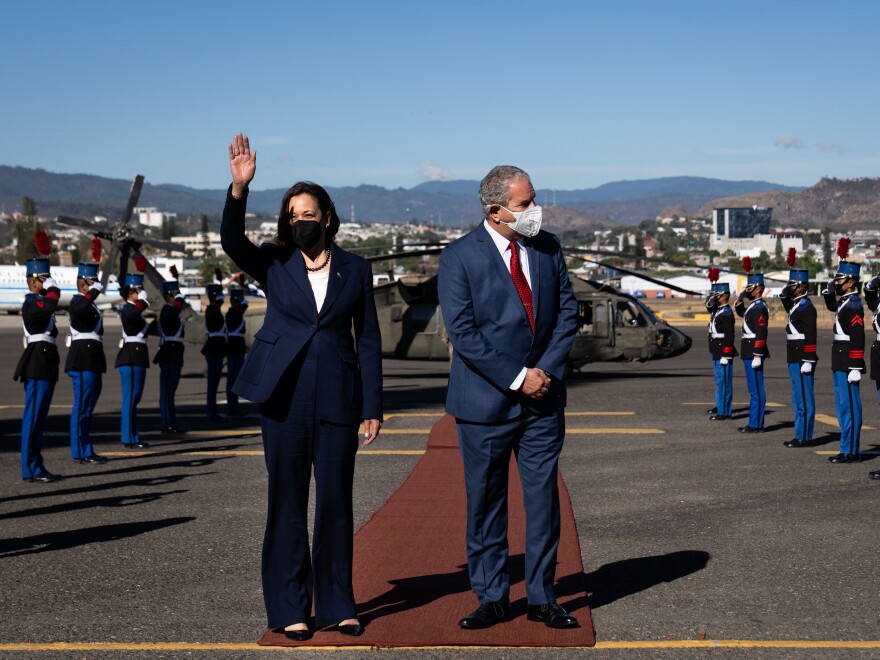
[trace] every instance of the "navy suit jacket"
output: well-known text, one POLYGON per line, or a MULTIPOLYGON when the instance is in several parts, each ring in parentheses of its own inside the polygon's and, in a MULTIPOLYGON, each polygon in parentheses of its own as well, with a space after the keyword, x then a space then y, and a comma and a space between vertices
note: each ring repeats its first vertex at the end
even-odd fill
POLYGON ((500 422, 517 418, 525 405, 540 413, 557 413, 565 404, 564 377, 569 353, 577 327, 577 306, 560 246, 556 236, 543 231, 533 238, 524 241, 528 259, 535 317, 535 333, 531 331, 527 315, 507 267, 485 225, 481 223, 477 228, 445 248, 441 254, 438 285, 441 308, 448 335, 454 349, 445 409, 457 418, 477 422, 500 422), (526 401, 508 388, 524 367, 538 367, 552 378, 550 392, 539 402, 526 401))
POLYGON ((365 260, 332 244, 329 282, 325 300, 320 311, 316 309, 316 304, 301 252, 297 249, 288 255, 275 245, 264 244, 258 248, 249 241, 244 232, 245 195, 238 201, 229 193, 221 226, 221 241, 224 250, 240 268, 260 282, 267 297, 267 310, 263 326, 258 332, 232 389, 235 393, 253 402, 266 403, 278 387, 293 389, 295 383, 285 382, 282 378, 302 350, 309 350, 317 359, 317 378, 315 396, 315 413, 319 418, 344 423, 355 423, 365 419, 382 419, 382 384, 381 341, 373 293, 371 265, 365 260))

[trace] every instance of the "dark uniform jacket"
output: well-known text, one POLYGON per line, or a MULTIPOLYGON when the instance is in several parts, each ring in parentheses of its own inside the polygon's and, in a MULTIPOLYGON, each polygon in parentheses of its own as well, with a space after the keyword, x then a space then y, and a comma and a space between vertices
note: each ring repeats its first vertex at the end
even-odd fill
POLYGON ((244 314, 246 307, 242 306, 237 309, 232 306, 226 314, 226 323, 227 337, 226 354, 234 356, 244 356, 246 352, 245 338, 244 335, 246 328, 244 320, 244 314))
POLYGON ((866 368, 864 358, 865 339, 864 324, 864 314, 861 300, 855 292, 845 295, 838 301, 834 293, 830 292, 824 295, 826 306, 829 310, 835 312, 834 333, 834 340, 832 344, 832 370, 842 372, 854 369, 862 371, 866 368))
POLYGON ((206 339, 205 343, 200 352, 206 356, 222 357, 226 355, 226 331, 225 320, 220 307, 214 304, 209 304, 205 311, 206 339), (216 332, 217 336, 208 336, 216 332))
POLYGON ((86 371, 98 373, 106 373, 106 361, 102 338, 104 331, 101 313, 94 302, 100 294, 99 290, 92 289, 85 295, 77 293, 73 297, 69 306, 70 335, 71 339, 70 346, 65 365, 65 372, 73 372, 86 371))
POLYGON ((743 317, 741 345, 741 356, 743 360, 751 360, 755 357, 760 357, 765 359, 770 357, 767 341, 769 314, 769 310, 763 300, 759 298, 751 302, 747 308, 741 298, 735 302, 737 314, 743 317))
POLYGON ((183 302, 175 299, 173 303, 166 303, 160 312, 158 325, 160 340, 159 348, 153 360, 154 364, 169 363, 183 366, 185 346, 183 340, 185 333, 184 325, 180 318, 180 314, 183 307, 183 302))
POLYGON ((806 295, 795 299, 781 298, 784 307, 789 314, 789 320, 786 328, 787 338, 786 348, 787 354, 787 363, 809 362, 814 363, 818 362, 817 349, 817 312, 810 299, 806 295))
POLYGON ((717 361, 723 357, 732 358, 738 354, 734 346, 735 339, 734 320, 733 312, 728 304, 716 309, 712 314, 709 326, 709 349, 713 360, 717 361))
POLYGON ((872 344, 870 358, 871 369, 870 378, 874 380, 880 380, 880 317, 880 289, 872 289, 866 284, 864 291, 864 297, 866 303, 873 314, 872 323, 875 333, 875 338, 872 344))
MULTIPOLYGON (((149 325, 143 318, 142 314, 147 307, 146 303, 139 300, 135 303, 126 302, 120 314, 122 324, 123 338, 139 336, 145 338, 149 330, 149 325)), ((136 366, 149 368, 149 360, 146 342, 129 341, 124 343, 120 349, 115 362, 115 367, 126 366, 136 366)))
POLYGON ((34 379, 52 381, 57 381, 60 362, 58 350, 54 340, 58 335, 54 314, 60 298, 60 289, 51 286, 44 295, 28 293, 22 306, 21 316, 26 337, 30 334, 35 338, 27 344, 14 373, 14 380, 34 379), (51 341, 37 341, 40 335, 51 338, 51 341))

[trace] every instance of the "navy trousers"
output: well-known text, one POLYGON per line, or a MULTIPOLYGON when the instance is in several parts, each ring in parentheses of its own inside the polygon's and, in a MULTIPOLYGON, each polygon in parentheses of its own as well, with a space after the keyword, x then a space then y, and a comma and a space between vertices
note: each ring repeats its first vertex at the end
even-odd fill
POLYGON ((795 437, 804 442, 812 442, 814 429, 815 413, 814 378, 812 370, 808 375, 800 372, 801 363, 789 363, 788 367, 791 384, 794 413, 795 437))
POLYGON ((295 361, 268 402, 261 405, 261 422, 268 481, 268 508, 262 555, 262 583, 269 628, 278 628, 309 621, 314 597, 315 627, 322 628, 357 616, 352 583, 353 527, 352 487, 355 460, 358 444, 358 425, 341 425, 318 419, 313 415, 316 375, 315 362, 306 356, 295 361), (316 498, 311 553, 309 549, 308 510, 310 479, 314 469, 316 498))
POLYGON ((720 360, 713 360, 714 376, 716 385, 715 402, 718 415, 731 416, 732 412, 732 403, 733 367, 732 360, 728 359, 727 365, 722 365, 720 360))
POLYGON ((764 417, 766 402, 766 397, 764 385, 764 381, 763 360, 760 368, 754 369, 751 364, 751 359, 743 360, 748 390, 750 398, 749 419, 748 426, 755 428, 763 428, 764 424, 764 417))
POLYGON ((45 472, 41 451, 45 424, 55 387, 55 382, 51 381, 28 378, 24 380, 25 404, 22 420, 21 445, 21 467, 23 479, 29 479, 45 472))
POLYGON ((95 453, 92 446, 90 434, 92 416, 102 390, 102 373, 87 371, 72 371, 68 373, 72 381, 73 389, 73 403, 70 420, 70 436, 71 458, 77 460, 87 458, 95 453))
POLYGON ((146 375, 146 368, 137 366, 126 365, 117 368, 120 374, 122 389, 121 422, 121 440, 124 445, 137 444, 141 442, 137 429, 137 408, 143 393, 146 375))
POLYGON ((839 371, 832 371, 833 379, 836 410, 841 433, 840 444, 840 453, 858 455, 860 451, 860 433, 862 425, 862 409, 859 383, 848 383, 847 378, 847 372, 839 371))
POLYGON ((239 398, 232 390, 236 379, 244 363, 244 356, 236 355, 227 355, 227 377, 226 386, 227 408, 227 414, 234 415, 239 414, 239 398))
POLYGON ((180 379, 181 371, 181 367, 175 363, 167 362, 159 362, 160 374, 160 412, 162 429, 176 426, 176 413, 175 398, 180 379))
POLYGON ((206 414, 209 419, 217 419, 219 416, 216 400, 223 367, 223 357, 219 356, 205 355, 207 367, 207 399, 206 414))
POLYGON ((467 499, 467 548, 470 583, 480 603, 509 600, 510 579, 507 566, 508 556, 508 477, 511 452, 515 454, 520 476, 526 513, 525 568, 526 593, 529 604, 538 605, 556 601, 554 586, 556 561, 560 530, 559 494, 557 481, 558 459, 563 445, 565 426, 563 411, 542 417, 528 413, 513 421, 496 424, 477 424, 457 419, 458 435, 464 468, 467 499))

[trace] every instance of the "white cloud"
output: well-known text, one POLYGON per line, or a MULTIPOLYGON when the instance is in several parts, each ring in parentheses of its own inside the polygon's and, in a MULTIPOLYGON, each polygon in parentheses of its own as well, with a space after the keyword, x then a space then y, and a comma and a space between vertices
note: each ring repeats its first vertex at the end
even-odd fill
POLYGON ((776 138, 774 143, 777 148, 784 149, 801 149, 806 146, 801 138, 795 135, 781 135, 776 138))
POLYGON ((445 168, 428 160, 420 162, 419 171, 419 175, 424 179, 430 181, 440 181, 451 180, 453 177, 451 172, 445 168))

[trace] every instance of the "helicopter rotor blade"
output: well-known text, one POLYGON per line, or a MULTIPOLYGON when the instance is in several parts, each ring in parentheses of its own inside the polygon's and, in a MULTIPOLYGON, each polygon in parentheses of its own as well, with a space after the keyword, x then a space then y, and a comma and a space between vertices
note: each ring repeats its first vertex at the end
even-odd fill
POLYGON ((95 222, 63 215, 59 215, 55 219, 57 223, 66 226, 75 228, 84 229, 95 232, 100 231, 106 226, 95 222))
POLYGON ((164 250, 174 252, 184 253, 185 251, 183 244, 171 241, 167 241, 146 237, 138 236, 134 238, 138 243, 164 250))
POLYGON ((144 176, 139 174, 134 178, 125 211, 121 219, 122 224, 128 224, 132 216, 134 208, 137 204, 144 182, 144 176))
MULTIPOLYGON (((120 250, 118 245, 111 240, 111 250, 102 272, 101 283, 104 290, 106 292, 110 276, 116 266, 117 259, 118 259, 120 250)), ((121 285, 121 280, 119 280, 119 281, 121 285)))

